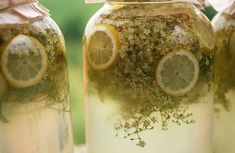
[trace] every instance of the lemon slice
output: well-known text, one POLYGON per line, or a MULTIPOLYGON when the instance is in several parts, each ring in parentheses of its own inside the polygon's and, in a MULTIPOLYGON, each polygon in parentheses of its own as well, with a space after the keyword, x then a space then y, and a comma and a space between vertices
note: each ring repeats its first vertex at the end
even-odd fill
POLYGON ((5 79, 1 73, 0 74, 0 100, 6 91, 7 89, 7 83, 5 79))
POLYGON ((230 50, 229 48, 231 54, 234 55, 235 55, 235 33, 234 31, 230 39, 230 48, 229 46, 230 50))
POLYGON ((32 86, 40 82, 47 69, 47 54, 43 45, 36 39, 30 36, 22 35, 18 35, 8 44, 6 46, 3 51, 1 58, 1 67, 4 74, 9 83, 18 88, 24 88, 32 86))
POLYGON ((157 82, 161 89, 165 91, 167 94, 175 96, 180 96, 184 95, 190 91, 195 85, 198 79, 199 73, 199 66, 198 62, 196 58, 191 52, 183 50, 181 50, 177 52, 173 52, 169 53, 162 58, 157 67, 156 76, 157 82))
POLYGON ((118 50, 120 45, 119 40, 119 34, 117 30, 113 27, 109 25, 99 25, 94 28, 94 29, 90 34, 88 38, 87 53, 89 62, 94 69, 99 70, 107 70, 114 67, 117 63, 119 59, 119 55, 118 50))
POLYGON ((200 12, 199 17, 198 17, 194 19, 194 23, 193 25, 197 35, 202 44, 205 48, 205 52, 210 52, 214 49, 215 41, 215 37, 212 25, 211 25, 209 20, 200 12))
POLYGON ((112 7, 112 10, 118 10, 124 7, 126 5, 119 3, 112 5, 111 9, 112 7))

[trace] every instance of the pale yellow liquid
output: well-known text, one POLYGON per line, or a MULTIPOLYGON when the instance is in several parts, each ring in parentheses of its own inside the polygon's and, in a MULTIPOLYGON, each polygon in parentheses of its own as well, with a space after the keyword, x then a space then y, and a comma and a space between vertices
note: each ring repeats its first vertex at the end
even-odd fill
POLYGON ((214 153, 235 153, 235 140, 234 142, 235 134, 235 92, 234 90, 230 90, 226 95, 226 97, 230 104, 229 105, 230 110, 225 110, 223 106, 219 104, 215 105, 216 109, 219 109, 220 111, 219 113, 215 113, 214 116, 214 140, 214 153))
POLYGON ((70 112, 61 111, 57 108, 60 108, 59 104, 56 104, 49 107, 45 107, 45 103, 43 100, 35 102, 30 102, 26 104, 16 104, 18 103, 4 104, 3 106, 3 110, 10 110, 2 112, 9 121, 9 123, 4 123, 0 121, 0 153, 72 153, 73 146, 72 137, 70 114, 70 112))
POLYGON ((216 51, 216 61, 215 74, 217 78, 215 84, 217 87, 215 93, 215 102, 214 123, 214 153, 235 153, 235 104, 234 75, 234 69, 235 61, 234 54, 235 48, 233 47, 235 43, 232 38, 235 28, 235 21, 233 17, 227 14, 221 12, 216 15, 212 21, 213 26, 217 36, 216 39, 217 39, 215 51, 216 51))
POLYGON ((154 125, 154 129, 152 130, 141 133, 141 136, 145 141, 147 145, 143 148, 136 146, 136 142, 128 139, 123 139, 124 135, 120 134, 116 137, 115 135, 117 131, 113 128, 115 123, 120 117, 121 112, 118 111, 118 105, 114 105, 117 103, 110 101, 101 101, 97 96, 93 95, 89 96, 87 104, 87 129, 88 153, 212 153, 212 120, 211 116, 212 110, 212 93, 210 93, 202 99, 205 103, 190 104, 188 111, 193 113, 193 119, 195 120, 195 124, 185 124, 177 125, 173 123, 169 123, 169 128, 165 131, 161 130, 159 124, 154 125))

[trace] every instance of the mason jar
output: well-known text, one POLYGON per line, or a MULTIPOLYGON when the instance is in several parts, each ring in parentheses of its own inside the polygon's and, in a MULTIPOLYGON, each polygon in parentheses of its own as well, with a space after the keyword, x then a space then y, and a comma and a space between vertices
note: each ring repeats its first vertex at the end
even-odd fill
POLYGON ((212 27, 209 21, 206 17, 193 3, 188 0, 179 1, 147 0, 108 0, 100 10, 91 18, 86 27, 83 44, 84 52, 84 70, 86 117, 86 128, 87 132, 86 136, 88 153, 196 153, 212 153, 212 130, 214 63, 214 35, 212 27))
POLYGON ((69 89, 67 71, 65 46, 62 34, 55 22, 49 17, 48 10, 42 6, 37 0, 1 0, 0 3, 0 153, 72 153, 73 146, 69 98, 69 89))
POLYGON ((234 130, 235 122, 235 79, 234 81, 235 75, 235 69, 234 71, 235 63, 235 14, 230 14, 223 12, 219 12, 214 18, 212 22, 214 29, 216 33, 216 42, 215 49, 216 53, 215 76, 215 102, 214 125, 214 146, 215 150, 214 153, 235 153, 235 128, 234 130))

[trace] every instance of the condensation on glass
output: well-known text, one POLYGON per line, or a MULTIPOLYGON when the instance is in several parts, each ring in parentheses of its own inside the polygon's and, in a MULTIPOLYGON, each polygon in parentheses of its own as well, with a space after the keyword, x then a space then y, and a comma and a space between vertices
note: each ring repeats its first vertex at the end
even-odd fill
POLYGON ((206 17, 194 4, 186 2, 162 1, 107 1, 104 5, 89 21, 86 28, 83 42, 84 54, 84 70, 85 92, 87 143, 87 148, 89 153, 157 153, 212 153, 212 113, 214 77, 214 35, 212 27, 209 21, 206 17))
POLYGON ((231 153, 235 152, 235 147, 234 149, 235 141, 235 128, 234 130, 235 122, 235 79, 234 81, 235 75, 235 68, 234 70, 235 64, 235 14, 229 14, 221 12, 216 15, 212 21, 213 26, 216 33, 216 41, 215 50, 216 54, 215 75, 215 97, 214 120, 214 153, 231 153))
POLYGON ((73 145, 69 97, 69 91, 66 61, 65 54, 65 46, 63 37, 55 22, 48 16, 48 10, 44 8, 36 1, 32 0, 32 3, 26 3, 27 1, 15 1, 1 0, 0 5, 0 82, 0 153, 73 153, 73 145))

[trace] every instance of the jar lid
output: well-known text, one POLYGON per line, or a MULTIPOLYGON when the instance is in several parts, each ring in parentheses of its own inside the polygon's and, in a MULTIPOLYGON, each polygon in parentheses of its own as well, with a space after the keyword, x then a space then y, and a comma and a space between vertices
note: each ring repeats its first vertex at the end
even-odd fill
POLYGON ((37 2, 37 0, 1 0, 0 3, 0 10, 5 9, 12 7, 18 6, 19 5, 26 4, 30 3, 37 2))
POLYGON ((231 15, 235 14, 235 0, 208 0, 208 1, 216 11, 220 12, 224 12, 231 15))
POLYGON ((25 20, 35 18, 35 17, 49 15, 49 10, 43 6, 37 1, 39 0, 0 0, 0 18, 1 22, 8 23, 21 22, 25 20))

